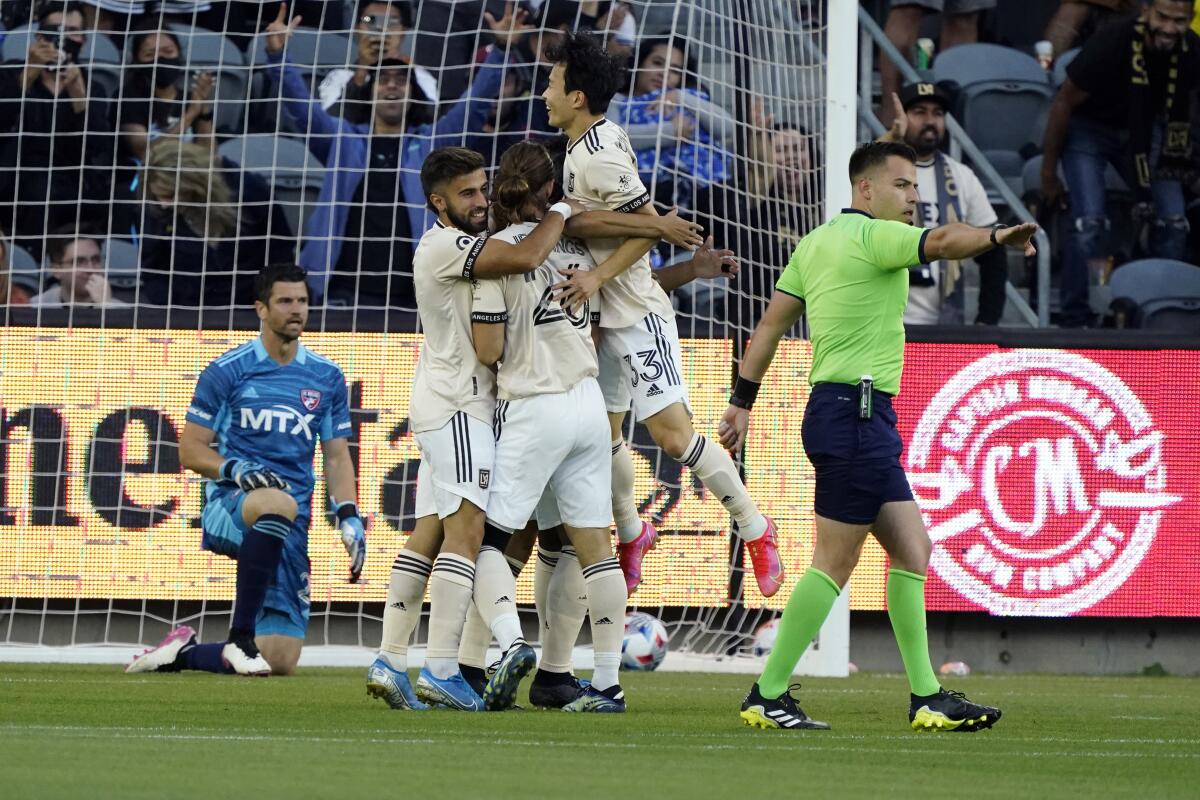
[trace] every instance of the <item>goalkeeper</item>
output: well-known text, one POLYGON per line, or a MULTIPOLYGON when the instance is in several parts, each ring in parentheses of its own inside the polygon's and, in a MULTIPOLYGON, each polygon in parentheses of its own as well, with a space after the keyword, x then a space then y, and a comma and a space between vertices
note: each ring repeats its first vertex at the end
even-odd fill
POLYGON ((744 356, 736 386, 720 427, 722 445, 735 450, 744 441, 750 409, 782 335, 807 311, 812 343, 811 393, 802 424, 802 442, 815 471, 816 541, 812 564, 792 592, 764 672, 742 704, 741 717, 748 724, 766 728, 825 729, 830 726, 807 717, 789 691, 789 677, 848 580, 868 533, 872 533, 890 556, 886 593, 889 615, 911 688, 909 719, 913 729, 972 731, 993 726, 1001 711, 974 703, 941 687, 929 662, 924 600, 925 577, 932 545, 899 459, 902 448, 891 399, 900 389, 904 350, 903 314, 908 294, 908 268, 941 259, 967 259, 1004 245, 1033 255, 1034 224, 980 228, 955 223, 928 230, 912 225, 918 197, 914 150, 904 143, 878 142, 861 146, 849 160, 853 204, 802 240, 777 283, 776 290, 744 356))
POLYGON ((356 507, 355 477, 347 440, 352 431, 344 376, 338 365, 306 348, 299 340, 308 318, 307 274, 297 266, 283 265, 266 267, 257 277, 255 307, 261 322, 262 335, 215 358, 200 375, 179 444, 182 466, 207 478, 202 509, 202 548, 237 560, 236 596, 228 642, 196 645, 190 627, 176 628, 163 642, 133 660, 126 672, 200 670, 248 675, 291 674, 298 661, 309 617, 309 565, 307 539, 315 477, 312 463, 318 438, 321 443, 329 495, 351 561, 350 582, 359 580, 365 555, 364 526, 356 507))

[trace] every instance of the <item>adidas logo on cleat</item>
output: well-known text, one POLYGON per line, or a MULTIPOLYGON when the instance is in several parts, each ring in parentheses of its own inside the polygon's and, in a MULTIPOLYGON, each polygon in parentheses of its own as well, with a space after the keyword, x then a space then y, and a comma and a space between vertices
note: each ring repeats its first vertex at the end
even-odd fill
POLYGON ((661 395, 663 392, 657 385, 652 383, 648 389, 646 393, 646 397, 653 397, 661 395))

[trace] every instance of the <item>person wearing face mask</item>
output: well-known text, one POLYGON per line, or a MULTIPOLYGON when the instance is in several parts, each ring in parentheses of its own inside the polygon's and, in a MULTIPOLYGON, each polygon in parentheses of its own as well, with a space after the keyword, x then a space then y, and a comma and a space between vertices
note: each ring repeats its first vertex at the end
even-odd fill
POLYGON ((0 208, 3 219, 14 219, 14 239, 37 257, 41 257, 45 229, 67 221, 89 217, 92 205, 106 196, 113 161, 105 156, 104 135, 112 130, 107 103, 89 88, 87 71, 77 63, 86 40, 83 30, 83 15, 75 3, 50 0, 36 7, 35 30, 28 52, 23 61, 0 68, 0 198, 15 203, 15 209, 0 208))
POLYGON ((130 47, 131 62, 126 69, 128 77, 123 88, 117 115, 118 128, 121 135, 121 162, 144 163, 151 143, 163 136, 175 137, 212 147, 214 128, 212 98, 214 82, 212 73, 202 72, 193 77, 188 93, 181 86, 185 75, 183 55, 178 39, 170 31, 151 29, 137 32, 132 36, 130 47))
MULTIPOLYGON (((901 141, 912 147, 917 156, 916 167, 919 199, 917 204, 918 224, 930 229, 949 222, 963 222, 978 227, 988 227, 998 220, 981 182, 969 167, 941 152, 946 133, 945 114, 952 106, 957 86, 951 82, 906 84, 893 99, 894 120, 892 128, 881 138, 886 141, 901 141)), ((966 321, 963 287, 963 263, 956 260, 943 260, 914 267, 910 274, 909 298, 904 317, 905 325, 961 325, 966 321)), ((996 248, 971 259, 980 268, 980 293, 976 324, 997 325, 1004 310, 1007 266, 1004 250, 996 248)))

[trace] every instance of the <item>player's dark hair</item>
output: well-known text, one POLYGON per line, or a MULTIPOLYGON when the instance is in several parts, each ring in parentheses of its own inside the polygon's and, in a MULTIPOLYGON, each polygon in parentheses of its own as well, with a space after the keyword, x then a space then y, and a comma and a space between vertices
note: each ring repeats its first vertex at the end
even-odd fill
POLYGON ((426 158, 422 166, 420 175, 423 192, 430 207, 434 208, 429 197, 445 183, 456 178, 486 168, 483 156, 472 149, 460 147, 444 147, 433 150, 426 158))
POLYGON ((63 223, 50 230, 47 234, 45 249, 46 256, 49 262, 54 263, 61 261, 67 249, 77 241, 87 239, 99 242, 102 238, 94 227, 86 223, 78 226, 74 223, 63 223))
POLYGON ((521 142, 510 147, 503 155, 493 180, 492 203, 494 229, 499 230, 509 225, 524 221, 523 211, 532 196, 548 182, 555 179, 555 171, 552 158, 542 145, 534 142, 521 142))
POLYGON ((76 0, 42 0, 35 8, 35 21, 39 27, 45 24, 48 17, 55 13, 61 13, 65 16, 72 12, 83 14, 82 4, 76 0))
POLYGON ((262 268, 255 277, 255 296, 258 301, 268 305, 272 293, 274 284, 278 282, 299 283, 305 283, 307 289, 308 274, 304 269, 292 263, 272 263, 262 268))
POLYGON ((849 162, 849 175, 851 182, 855 181, 869 171, 886 164, 888 158, 893 156, 901 158, 915 164, 917 159, 916 154, 912 147, 902 142, 888 141, 874 141, 859 146, 852 155, 849 162))
POLYGON ((589 33, 574 32, 567 34, 560 44, 547 49, 546 56, 551 63, 564 65, 564 88, 566 92, 581 91, 586 96, 589 113, 601 114, 606 112, 613 96, 625 86, 627 72, 624 57, 613 55, 601 46, 600 39, 589 33))

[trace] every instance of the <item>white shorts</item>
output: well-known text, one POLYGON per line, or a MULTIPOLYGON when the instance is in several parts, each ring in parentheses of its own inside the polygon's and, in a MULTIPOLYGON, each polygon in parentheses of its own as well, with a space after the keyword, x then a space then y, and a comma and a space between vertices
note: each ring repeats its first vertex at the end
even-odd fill
POLYGON ((635 325, 624 328, 605 328, 601 330, 599 356, 599 379, 608 413, 623 413, 632 407, 636 421, 640 422, 677 402, 682 402, 688 408, 688 391, 683 379, 678 332, 674 317, 666 318, 650 313, 635 325))
POLYGON ((434 514, 443 519, 456 512, 464 499, 482 510, 487 509, 490 486, 494 481, 495 439, 491 428, 487 423, 458 411, 442 428, 414 434, 420 455, 415 503, 415 517, 420 518, 434 514))
POLYGON ((488 500, 487 517, 493 524, 513 530, 522 530, 534 515, 546 490, 553 492, 562 521, 575 528, 608 528, 611 523, 611 458, 610 431, 599 386, 594 378, 586 378, 566 393, 541 395, 498 403, 496 418, 496 477, 488 500))

